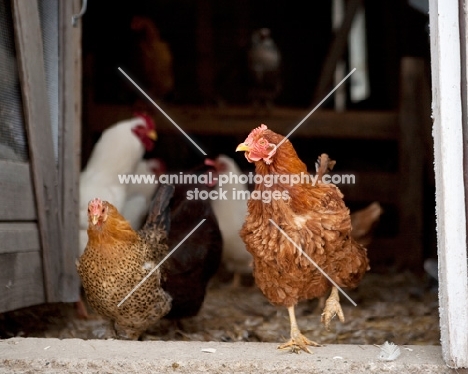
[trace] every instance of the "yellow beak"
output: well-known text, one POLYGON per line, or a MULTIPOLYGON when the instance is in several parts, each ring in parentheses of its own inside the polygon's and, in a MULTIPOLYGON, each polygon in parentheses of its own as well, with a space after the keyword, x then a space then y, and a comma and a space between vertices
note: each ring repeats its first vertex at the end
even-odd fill
POLYGON ((156 141, 157 139, 157 132, 154 130, 152 130, 148 132, 147 135, 151 140, 156 141))
POLYGON ((91 221, 93 225, 96 225, 99 219, 99 215, 92 215, 91 217, 91 221))
POLYGON ((250 149, 248 145, 244 143, 240 143, 237 147, 235 151, 237 152, 240 151, 249 151, 250 149))

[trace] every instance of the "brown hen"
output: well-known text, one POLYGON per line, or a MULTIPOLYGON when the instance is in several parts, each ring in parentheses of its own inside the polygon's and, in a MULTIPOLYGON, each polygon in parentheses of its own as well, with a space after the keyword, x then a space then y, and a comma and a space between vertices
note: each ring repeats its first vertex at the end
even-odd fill
POLYGON ((169 44, 162 39, 158 28, 152 19, 146 16, 135 15, 131 21, 131 28, 136 39, 135 48, 131 58, 135 68, 135 74, 138 79, 148 84, 147 91, 150 96, 154 99, 162 99, 172 91, 174 87, 173 58, 169 44))
POLYGON ((320 182, 314 184, 303 180, 299 183, 291 184, 293 176, 308 175, 306 166, 298 157, 290 141, 268 129, 264 124, 250 132, 244 143, 239 144, 236 151, 244 151, 248 161, 255 164, 256 173, 266 182, 265 175, 277 180, 268 188, 269 183, 256 183, 254 192, 248 202, 248 214, 240 233, 248 251, 254 256, 254 276, 257 285, 272 304, 288 308, 291 326, 291 339, 277 348, 283 349, 288 348, 295 352, 302 350, 309 352, 308 345, 320 346, 301 334, 295 318, 294 307, 300 301, 324 296, 332 289, 322 314, 322 321, 327 328, 332 318, 337 315, 344 321, 343 313, 339 301, 338 290, 318 268, 328 275, 339 287, 356 287, 369 267, 366 249, 351 237, 351 224, 349 210, 344 204, 342 192, 334 185, 320 182), (269 203, 259 197, 275 196, 269 203))
POLYGON ((88 242, 84 252, 76 266, 89 303, 100 315, 112 321, 118 338, 137 340, 143 332, 170 311, 172 298, 161 288, 161 274, 160 269, 153 270, 168 253, 167 232, 170 222, 169 202, 175 189, 170 185, 159 185, 152 202, 147 220, 143 228, 137 233, 111 203, 96 198, 90 201, 88 207, 88 242), (135 290, 136 286, 148 276, 148 278, 135 290))

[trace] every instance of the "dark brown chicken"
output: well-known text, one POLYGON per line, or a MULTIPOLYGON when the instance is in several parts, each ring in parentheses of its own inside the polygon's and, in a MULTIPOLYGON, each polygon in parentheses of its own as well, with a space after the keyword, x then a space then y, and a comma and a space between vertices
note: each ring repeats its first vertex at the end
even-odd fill
POLYGON ((248 215, 240 233, 248 250, 254 257, 254 276, 257 285, 272 304, 288 308, 291 325, 291 339, 277 348, 284 349, 288 348, 296 352, 302 350, 309 352, 308 345, 319 346, 301 334, 295 318, 294 307, 300 301, 324 296, 331 290, 322 314, 322 321, 327 328, 332 318, 337 314, 343 322, 344 318, 339 301, 338 288, 347 287, 356 288, 369 266, 366 250, 351 237, 351 222, 348 208, 345 206, 341 192, 335 185, 321 182, 314 184, 306 182, 291 184, 292 176, 307 174, 307 167, 298 157, 290 141, 268 129, 264 124, 250 132, 246 140, 237 147, 236 151, 245 151, 245 156, 249 162, 255 163, 256 174, 262 177, 264 181, 266 176, 278 176, 275 182, 269 188, 266 183, 256 183, 255 188, 257 192, 256 199, 251 197, 248 203, 248 215), (277 197, 268 202, 257 197, 274 196, 277 197), (290 178, 288 183, 282 180, 290 178))
POLYGON ((136 339, 148 328, 169 312, 171 305, 171 298, 161 287, 161 272, 159 268, 155 269, 159 263, 168 253, 167 232, 169 224, 169 202, 173 192, 173 187, 169 185, 159 185, 152 202, 147 220, 143 228, 137 233, 111 203, 95 198, 88 205, 88 242, 84 252, 76 266, 88 301, 98 314, 113 321, 117 337, 124 339, 136 339))
MULTIPOLYGON (((214 213, 209 198, 196 198, 196 190, 209 192, 211 188, 210 184, 203 181, 191 181, 190 183, 176 184, 174 195, 170 203, 170 215, 171 223, 169 235, 169 245, 171 250, 181 242, 201 220, 205 219, 204 223, 185 240, 166 261, 163 267, 164 278, 162 284, 163 288, 172 298, 172 307, 166 318, 178 319, 197 315, 204 301, 207 287, 210 280, 217 271, 221 261, 223 242, 217 219, 214 213)), ((196 176, 205 175, 210 171, 215 171, 210 167, 202 166, 191 171, 188 175, 196 176)))

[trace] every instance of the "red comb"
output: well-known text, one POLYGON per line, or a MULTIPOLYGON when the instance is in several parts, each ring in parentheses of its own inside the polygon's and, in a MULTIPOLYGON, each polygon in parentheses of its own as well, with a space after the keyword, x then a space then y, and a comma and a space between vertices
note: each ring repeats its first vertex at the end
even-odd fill
POLYGON ((245 143, 249 144, 253 142, 253 140, 263 133, 264 131, 268 129, 266 125, 262 124, 260 126, 252 130, 245 141, 245 143))
POLYGON ((92 199, 88 204, 88 209, 89 213, 94 214, 99 214, 103 206, 102 204, 102 200, 98 198, 94 198, 96 199, 92 199))
POLYGON ((207 158, 204 160, 204 164, 208 166, 215 166, 215 161, 213 159, 207 158))
POLYGON ((156 128, 153 118, 146 113, 135 113, 134 115, 144 120, 146 125, 147 129, 151 130, 155 130, 156 128))
POLYGON ((97 198, 93 198, 95 199, 90 200, 88 205, 94 206, 99 204, 103 204, 102 203, 101 199, 97 198))

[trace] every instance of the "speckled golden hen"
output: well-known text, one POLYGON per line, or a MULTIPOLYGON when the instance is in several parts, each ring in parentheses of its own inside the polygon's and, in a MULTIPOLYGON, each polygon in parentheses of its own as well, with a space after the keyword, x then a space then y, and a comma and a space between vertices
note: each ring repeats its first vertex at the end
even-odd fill
POLYGON ((269 187, 264 183, 256 183, 255 190, 264 197, 278 191, 268 204, 257 195, 255 199, 251 197, 248 203, 248 214, 240 234, 254 259, 254 276, 257 285, 272 304, 288 308, 291 326, 291 339, 277 348, 282 349, 290 349, 294 352, 304 351, 310 352, 307 346, 320 346, 302 335, 297 324, 294 311, 295 305, 300 301, 324 296, 332 289, 322 314, 322 321, 327 328, 332 318, 337 314, 343 322, 344 318, 339 301, 338 289, 326 278, 310 260, 314 261, 339 287, 356 287, 369 267, 366 249, 355 241, 351 236, 351 224, 349 210, 344 204, 342 192, 334 185, 321 182, 314 184, 306 182, 291 185, 279 176, 290 178, 294 175, 308 174, 306 166, 298 157, 290 141, 268 129, 264 124, 252 131, 244 142, 238 145, 236 151, 245 151, 245 156, 249 162, 255 163, 256 174, 261 176, 266 183, 265 176, 277 176, 277 180, 269 187))
POLYGON ((159 267, 132 293, 134 289, 159 263, 168 253, 167 233, 170 223, 169 203, 174 191, 174 186, 161 184, 155 193, 146 223, 137 233, 111 203, 96 198, 90 201, 88 207, 88 243, 76 266, 89 303, 100 315, 113 321, 117 338, 137 340, 143 332, 171 310, 171 298, 161 287, 161 273, 159 267))

